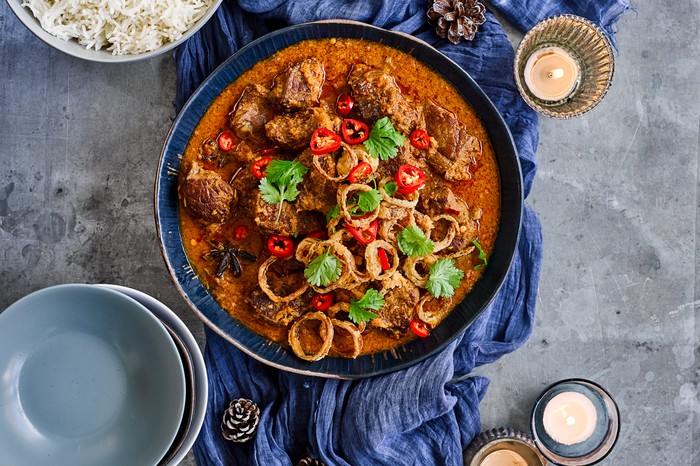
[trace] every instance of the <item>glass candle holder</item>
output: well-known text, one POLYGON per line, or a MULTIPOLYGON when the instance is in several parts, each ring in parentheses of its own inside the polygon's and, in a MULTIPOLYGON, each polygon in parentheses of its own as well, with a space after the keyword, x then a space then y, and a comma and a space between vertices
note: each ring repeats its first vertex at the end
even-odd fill
POLYGON ((464 453, 464 466, 499 466, 503 465, 534 466, 543 466, 547 464, 546 460, 537 449, 530 436, 512 428, 501 427, 483 432, 474 438, 464 453))
POLYGON ((614 57, 612 47, 604 32, 596 25, 584 18, 572 15, 557 15, 545 19, 537 24, 525 35, 516 52, 514 66, 516 84, 521 95, 527 104, 541 114, 554 118, 567 119, 580 116, 594 108, 603 98, 611 85, 614 72, 614 57))
POLYGON ((605 458, 613 448, 619 435, 620 425, 618 408, 614 400, 607 391, 595 383, 584 379, 568 379, 556 383, 544 390, 535 403, 531 415, 531 428, 535 445, 550 462, 564 466, 586 466, 594 464, 605 458))

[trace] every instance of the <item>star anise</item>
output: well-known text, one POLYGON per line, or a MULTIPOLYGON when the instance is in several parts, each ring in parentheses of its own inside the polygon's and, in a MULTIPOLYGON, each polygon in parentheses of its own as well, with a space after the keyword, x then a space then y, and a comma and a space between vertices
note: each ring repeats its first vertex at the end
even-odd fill
POLYGON ((235 277, 239 277, 242 272, 241 259, 251 262, 257 262, 257 256, 228 243, 222 243, 212 240, 207 241, 212 245, 214 249, 205 252, 202 257, 206 260, 218 260, 219 262, 215 274, 219 279, 223 275, 228 267, 235 277))

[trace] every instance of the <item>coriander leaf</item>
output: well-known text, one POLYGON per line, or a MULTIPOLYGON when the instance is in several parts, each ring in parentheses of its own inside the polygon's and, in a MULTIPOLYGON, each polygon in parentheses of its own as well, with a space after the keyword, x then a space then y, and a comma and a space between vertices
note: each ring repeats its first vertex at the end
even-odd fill
POLYGON ((474 265, 474 270, 478 270, 482 267, 487 265, 488 263, 486 254, 479 242, 478 239, 473 239, 472 244, 479 250, 479 254, 478 258, 484 262, 482 264, 474 265))
POLYGON ((304 176, 309 170, 306 166, 296 161, 272 160, 269 163, 266 169, 266 176, 270 182, 278 186, 287 185, 292 185, 301 182, 304 176))
POLYGON ((363 144, 371 156, 383 160, 387 160, 396 157, 398 151, 397 146, 403 146, 404 142, 404 137, 396 131, 388 117, 383 117, 376 122, 370 132, 369 138, 363 144))
POLYGON ((434 249, 434 243, 431 239, 426 237, 423 231, 418 226, 409 226, 398 233, 397 237, 399 248, 403 253, 412 257, 423 256, 432 253, 434 249))
POLYGON ((384 185, 384 189, 387 195, 392 196, 395 194, 398 189, 397 183, 394 181, 390 181, 392 182, 389 182, 384 185))
POLYGON ((368 191, 362 191, 358 192, 357 197, 357 205, 362 213, 366 213, 374 211, 379 205, 382 199, 381 195, 379 191, 375 189, 372 189, 368 191))
POLYGON ((280 189, 281 196, 282 200, 290 201, 294 201, 296 199, 300 192, 296 186, 296 183, 291 185, 283 185, 280 189))
POLYGON ((369 288, 360 300, 355 300, 351 299, 349 309, 349 319, 359 325, 361 322, 368 321, 377 317, 377 315, 368 310, 380 310, 384 305, 384 298, 377 290, 369 288))
POLYGON ((464 275, 463 271, 455 267, 455 260, 448 258, 438 259, 431 267, 426 285, 427 290, 436 298, 446 297, 450 297, 454 294, 454 290, 458 287, 464 275))
POLYGON ((327 213, 326 217, 326 221, 329 222, 331 218, 337 218, 340 214, 340 209, 338 204, 335 205, 335 206, 331 208, 331 210, 327 213))
POLYGON ((327 249, 326 251, 315 258, 308 264, 304 271, 304 275, 312 286, 326 286, 335 281, 341 276, 341 261, 334 255, 330 253, 330 249, 327 249))
POLYGON ((282 201, 282 195, 278 187, 273 184, 265 177, 260 180, 259 187, 258 185, 262 197, 264 201, 271 204, 275 204, 282 201))

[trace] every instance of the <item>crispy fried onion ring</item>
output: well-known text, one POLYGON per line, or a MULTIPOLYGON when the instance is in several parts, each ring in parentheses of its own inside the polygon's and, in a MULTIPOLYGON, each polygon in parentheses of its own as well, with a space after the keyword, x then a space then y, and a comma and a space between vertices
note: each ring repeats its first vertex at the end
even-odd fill
POLYGON ((313 238, 305 238, 298 244, 295 254, 295 258, 300 262, 306 265, 315 257, 320 254, 325 250, 325 241, 313 238))
POLYGON ((396 247, 392 243, 379 239, 378 239, 367 245, 365 251, 365 260, 367 271, 373 280, 383 280, 389 278, 395 273, 399 266, 400 260, 396 247), (381 247, 391 258, 390 269, 386 271, 383 271, 381 266, 378 251, 381 247))
POLYGON ((306 238, 297 246, 296 259, 307 265, 318 256, 330 248, 332 254, 334 254, 341 262, 342 271, 340 278, 324 287, 309 285, 316 291, 320 293, 326 293, 338 288, 352 289, 358 286, 361 282, 357 279, 358 273, 352 252, 337 239, 319 240, 306 238))
POLYGON ((376 207, 373 211, 368 213, 368 215, 360 217, 353 217, 349 211, 348 206, 348 198, 350 194, 360 191, 365 192, 371 191, 373 187, 363 184, 356 183, 354 184, 340 186, 337 192, 337 199, 341 214, 348 225, 358 228, 363 228, 368 226, 372 221, 378 217, 381 204, 376 207))
POLYGON ((428 216, 418 211, 412 210, 409 224, 411 225, 418 226, 429 238, 431 230, 434 228, 434 221, 428 216))
POLYGON ((338 176, 334 176, 327 172, 321 163, 322 160, 327 160, 333 157, 333 153, 314 156, 313 159, 313 164, 317 171, 325 178, 329 180, 339 182, 345 180, 348 175, 350 170, 358 164, 358 155, 346 143, 342 142, 341 145, 343 149, 342 154, 335 162, 338 176), (344 174, 341 174, 341 168, 344 169, 344 174))
POLYGON ((275 262, 278 258, 275 256, 270 256, 260 267, 258 271, 258 279, 259 285, 263 291, 273 302, 280 303, 287 303, 299 297, 307 290, 309 286, 308 282, 304 279, 302 286, 288 295, 283 297, 276 294, 274 292, 269 286, 267 276, 267 270, 271 264, 275 262))
POLYGON ((372 167, 372 171, 375 173, 379 165, 379 159, 371 156, 362 143, 357 145, 349 146, 347 147, 351 150, 358 156, 359 160, 368 163, 372 167))
POLYGON ((457 258, 469 255, 470 254, 477 249, 472 245, 469 242, 470 245, 450 254, 445 255, 444 257, 456 259, 457 258))
MULTIPOLYGON (((367 271, 359 271, 357 260, 361 260, 363 258, 353 255, 354 260, 352 269, 353 279, 357 284, 353 285, 350 289, 356 288, 360 283, 368 281, 372 278, 367 271)), ((329 241, 333 242, 337 242, 349 249, 345 242, 350 241, 356 245, 358 244, 355 240, 354 236, 346 229, 342 228, 331 235, 329 241)))
POLYGON ((341 351, 337 346, 333 345, 338 354, 344 357, 355 359, 361 352, 363 345, 363 338, 361 332, 353 323, 336 319, 331 319, 334 327, 334 339, 340 333, 336 330, 339 328, 345 330, 350 336, 352 340, 353 346, 352 352, 341 351))
POLYGON ((420 299, 416 307, 417 317, 422 321, 431 326, 436 326, 449 311, 451 303, 451 298, 439 298, 438 300, 444 300, 446 303, 437 307, 440 311, 436 312, 430 312, 425 308, 425 304, 430 301, 436 300, 431 294, 427 293, 420 299))
POLYGON ((437 257, 431 254, 426 256, 410 257, 410 256, 406 258, 403 269, 406 277, 417 286, 421 288, 425 288, 428 278, 428 271, 432 265, 437 259, 437 257), (426 274, 420 274, 416 269, 417 264, 422 264, 426 274))
POLYGON ((417 205, 420 195, 419 191, 404 196, 406 199, 401 199, 388 195, 384 189, 384 185, 389 182, 394 181, 392 177, 384 177, 379 183, 379 190, 382 197, 384 201, 398 206, 407 208, 412 209, 417 205))
POLYGON ((380 204, 379 214, 378 212, 378 218, 382 220, 392 220, 397 221, 405 218, 409 214, 409 210, 406 208, 384 202, 380 204))
POLYGON ((319 311, 307 313, 300 317, 291 327, 288 334, 288 341, 294 353, 300 358, 307 361, 318 361, 327 355, 332 345, 334 333, 333 323, 327 315, 319 311), (320 321, 323 332, 323 343, 317 352, 312 354, 307 354, 302 345, 300 339, 300 332, 303 324, 309 320, 316 320, 320 321))
POLYGON ((435 238, 431 238, 434 242, 434 252, 438 252, 450 246, 455 237, 456 234, 459 229, 459 223, 452 216, 448 215, 439 215, 432 218, 432 222, 436 224, 441 221, 447 221, 449 224, 448 229, 445 235, 442 239, 437 242, 435 238))

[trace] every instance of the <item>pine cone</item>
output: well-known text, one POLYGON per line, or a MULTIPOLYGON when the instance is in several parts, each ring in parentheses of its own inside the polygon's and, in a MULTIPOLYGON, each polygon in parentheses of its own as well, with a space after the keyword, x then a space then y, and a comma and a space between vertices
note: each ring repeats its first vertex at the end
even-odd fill
POLYGON ((454 44, 460 43, 461 38, 468 40, 473 40, 480 25, 486 21, 485 14, 485 6, 477 0, 435 0, 427 13, 430 23, 435 25, 437 35, 442 38, 446 38, 454 44))
POLYGON ((308 456, 299 461, 296 465, 297 466, 326 466, 321 460, 315 459, 308 456))
POLYGON ((224 438, 231 441, 241 443, 250 440, 254 435, 257 429, 260 413, 258 406, 249 399, 240 398, 232 400, 224 413, 221 427, 224 438))

